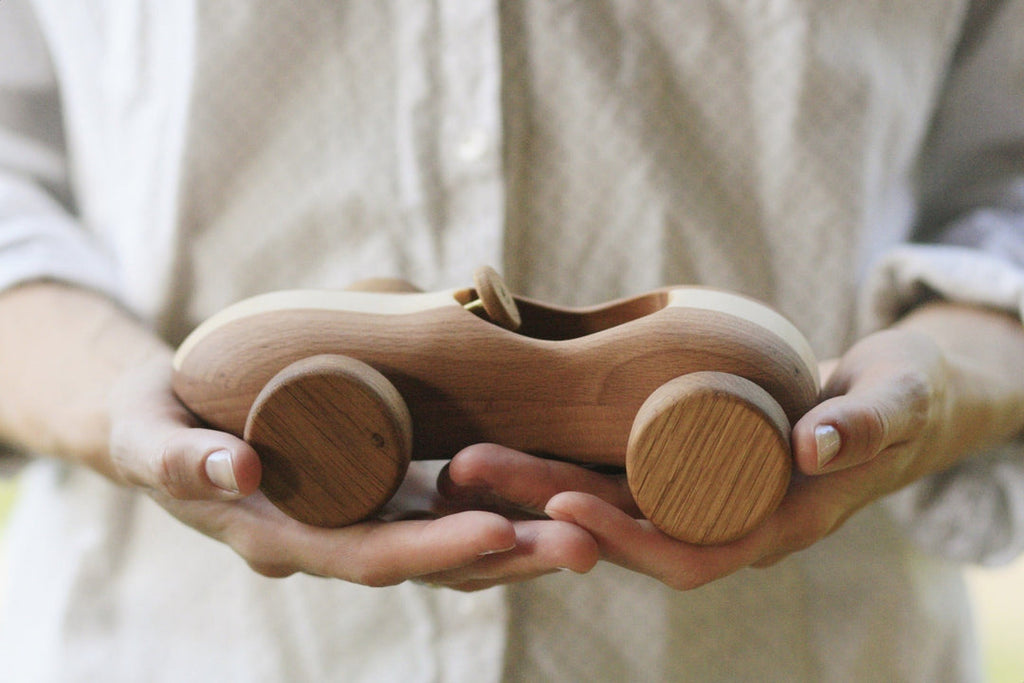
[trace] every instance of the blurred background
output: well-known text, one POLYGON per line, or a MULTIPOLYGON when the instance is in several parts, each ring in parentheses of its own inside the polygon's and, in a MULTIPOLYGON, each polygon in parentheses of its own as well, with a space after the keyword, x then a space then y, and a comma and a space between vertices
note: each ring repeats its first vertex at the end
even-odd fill
POLYGON ((994 683, 1021 683, 1024 679, 1024 559, 1019 559, 1010 566, 999 568, 975 568, 968 570, 968 581, 975 603, 988 680, 994 683))
MULTIPOLYGON (((990 683, 1022 683, 1024 679, 1024 557, 1009 566, 998 568, 970 568, 967 573, 968 583, 975 602, 980 641, 982 645, 987 678, 990 683)), ((5 529, 7 516, 16 495, 16 478, 0 476, 0 602, 4 597, 3 592, 6 561, 5 529)))

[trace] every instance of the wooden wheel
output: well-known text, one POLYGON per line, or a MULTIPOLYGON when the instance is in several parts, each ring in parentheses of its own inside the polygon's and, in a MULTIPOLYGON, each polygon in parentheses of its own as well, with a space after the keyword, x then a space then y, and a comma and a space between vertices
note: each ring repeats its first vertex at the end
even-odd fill
POLYGON ((685 542, 719 545, 747 534, 777 508, 788 487, 792 466, 789 442, 790 425, 781 407, 764 389, 738 376, 716 372, 699 372, 681 376, 659 387, 645 402, 635 418, 628 442, 626 462, 627 477, 634 497, 642 513, 662 531, 685 542))
POLYGON ((259 454, 263 469, 261 489, 277 507, 303 523, 328 527, 344 526, 372 516, 393 496, 409 465, 412 446, 412 420, 404 401, 392 384, 371 366, 343 355, 316 355, 285 367, 265 385, 250 409, 243 436, 259 454))

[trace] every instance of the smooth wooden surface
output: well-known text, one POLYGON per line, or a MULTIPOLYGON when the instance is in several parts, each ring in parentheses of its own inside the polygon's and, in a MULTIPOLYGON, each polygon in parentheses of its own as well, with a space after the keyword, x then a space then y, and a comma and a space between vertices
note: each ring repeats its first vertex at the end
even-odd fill
POLYGON ((683 374, 711 370, 743 377, 760 386, 776 399, 791 422, 814 404, 818 391, 815 368, 807 362, 807 352, 792 344, 793 330, 773 329, 779 316, 756 303, 724 293, 696 307, 670 304, 679 293, 671 288, 587 309, 563 309, 516 296, 523 323, 517 332, 509 331, 462 308, 476 293, 469 288, 430 294, 282 293, 239 304, 200 328, 182 346, 176 359, 175 390, 185 404, 213 427, 240 434, 256 396, 279 370, 310 355, 337 354, 361 360, 387 378, 405 401, 413 422, 413 458, 446 460, 468 444, 491 441, 536 454, 585 463, 624 466, 630 432, 640 407, 657 388, 683 374))
POLYGON ((301 522, 328 527, 344 526, 371 516, 393 496, 408 467, 412 449, 411 418, 402 398, 385 377, 362 362, 342 356, 322 355, 304 359, 287 366, 267 383, 254 402, 247 419, 244 436, 260 455, 263 471, 261 489, 274 504, 301 522))
POLYGON ((381 277, 377 278, 369 278, 357 281, 347 286, 345 291, 362 292, 393 293, 421 293, 422 290, 405 280, 397 278, 390 278, 381 277))
POLYGON ((473 277, 477 295, 488 319, 503 328, 514 331, 521 326, 521 317, 514 299, 500 275, 492 267, 484 266, 475 270, 473 277))
POLYGON ((691 543, 716 544, 734 540, 750 531, 778 506, 787 488, 792 467, 789 440, 790 425, 781 407, 767 392, 748 380, 718 372, 697 372, 677 378, 657 389, 639 410, 630 435, 625 465, 632 494, 644 515, 669 535, 691 543))

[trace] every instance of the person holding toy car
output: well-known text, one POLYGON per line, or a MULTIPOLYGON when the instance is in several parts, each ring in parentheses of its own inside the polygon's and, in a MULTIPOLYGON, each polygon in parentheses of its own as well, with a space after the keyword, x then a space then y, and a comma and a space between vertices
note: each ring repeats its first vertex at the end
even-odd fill
POLYGON ((1024 327, 1024 204, 1021 175, 1024 2, 841 3, 269 2, 74 4, 43 0, 3 0, 0 20, 0 442, 31 457, 8 533, 8 579, 0 619, 0 659, 10 680, 874 680, 976 680, 980 675, 961 572, 963 562, 1005 562, 1024 548, 1024 327), (458 285, 480 263, 498 264, 515 292, 567 305, 593 304, 679 282, 709 285, 766 300, 806 334, 822 363, 823 395, 791 430, 797 476, 778 510, 750 534, 726 545, 694 546, 669 538, 641 518, 621 476, 483 443, 454 454, 445 469, 415 462, 386 515, 337 530, 306 526, 282 514, 260 491, 260 455, 243 440, 201 424, 170 391, 172 349, 202 320, 248 295, 288 288, 341 288, 366 277, 399 277, 427 290, 458 285))

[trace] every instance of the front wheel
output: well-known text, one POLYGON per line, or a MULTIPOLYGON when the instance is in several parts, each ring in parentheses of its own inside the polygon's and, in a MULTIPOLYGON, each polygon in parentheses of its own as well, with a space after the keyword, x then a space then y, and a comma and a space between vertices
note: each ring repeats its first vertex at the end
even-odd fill
POLYGON ((285 367, 265 385, 249 411, 244 436, 260 456, 262 467, 261 491, 278 507, 291 517, 308 524, 326 527, 342 527, 371 517, 394 495, 407 470, 412 452, 412 422, 407 406, 398 391, 381 373, 361 361, 339 355, 319 355, 300 360, 285 367))
POLYGON ((626 468, 630 489, 641 512, 661 530, 679 540, 702 545, 721 544, 740 538, 762 522, 780 503, 788 487, 792 469, 788 419, 779 404, 763 388, 741 377, 721 372, 695 372, 671 380, 652 393, 639 410, 633 424, 627 447, 626 468))

